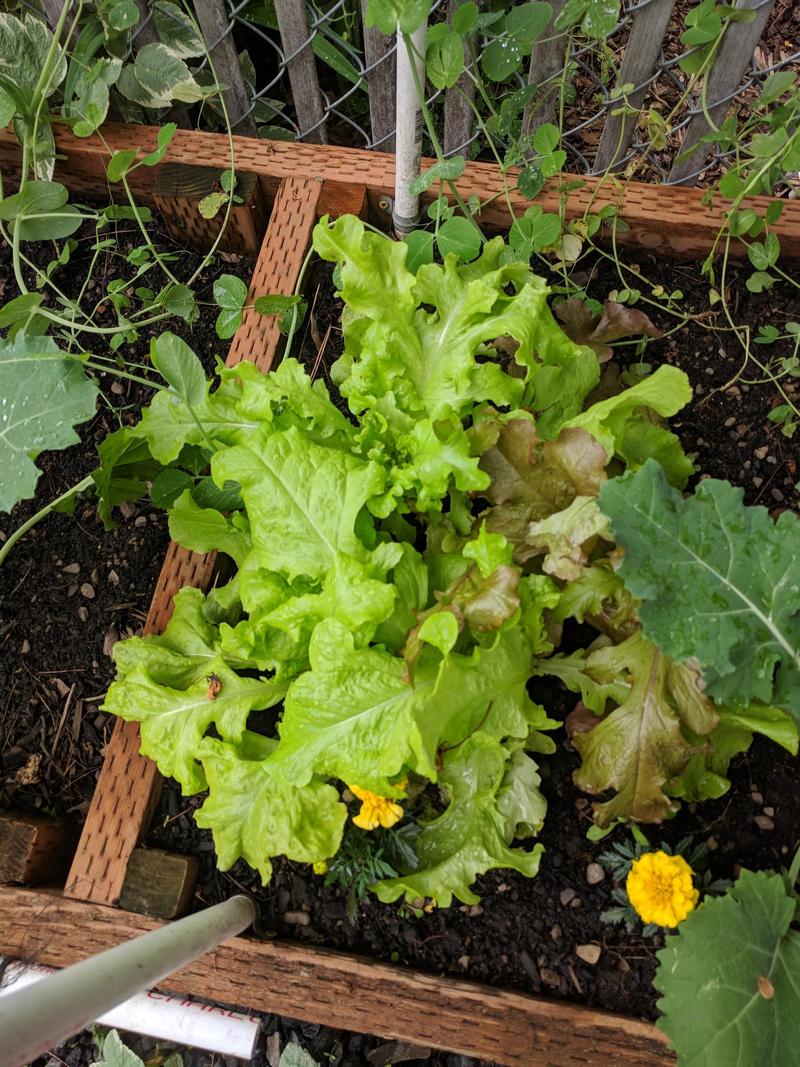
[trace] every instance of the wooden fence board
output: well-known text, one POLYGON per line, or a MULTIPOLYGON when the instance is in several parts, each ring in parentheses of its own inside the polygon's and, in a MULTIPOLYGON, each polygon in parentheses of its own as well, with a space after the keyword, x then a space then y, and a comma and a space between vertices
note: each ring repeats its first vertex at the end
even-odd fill
MULTIPOLYGON (((733 22, 728 27, 707 79, 706 97, 709 103, 708 114, 717 127, 728 111, 772 12, 775 0, 739 0, 738 8, 756 9, 756 16, 751 23, 733 22)), ((705 115, 700 111, 694 115, 686 129, 679 155, 696 144, 698 146, 684 158, 674 162, 667 180, 671 183, 695 183, 697 174, 702 168, 712 148, 708 143, 696 143, 710 128, 705 115)))
MULTIPOLYGON (((636 89, 627 97, 627 103, 638 111, 644 99, 648 82, 652 75, 662 47, 664 37, 676 0, 651 0, 646 6, 641 8, 635 15, 617 83, 619 85, 632 84, 636 89)), ((602 174, 608 169, 616 170, 622 168, 635 128, 638 114, 612 114, 622 104, 619 100, 614 108, 607 114, 593 169, 595 174, 602 174)))
MULTIPOLYGON (((622 1067, 666 1067, 675 1063, 664 1036, 651 1025, 636 1019, 451 978, 438 977, 329 950, 280 941, 259 941, 238 936, 168 978, 163 985, 169 990, 336 1027, 450 1051, 513 1067, 573 1067, 602 1063, 622 1067)), ((66 900, 29 890, 4 888, 0 913, 0 954, 31 959, 56 967, 66 966, 163 925, 159 921, 116 909, 66 900)))
MULTIPOLYGON (((65 896, 109 904, 119 901, 130 856, 148 827, 161 785, 155 764, 139 754, 139 724, 118 720, 108 747, 65 890, 65 896)), ((293 290, 309 243, 322 183, 289 177, 280 186, 248 293, 248 304, 265 292, 289 295, 293 290)), ((146 634, 162 632, 171 617, 173 595, 186 584, 206 589, 212 582, 216 554, 197 555, 173 543, 169 546, 152 600, 144 630, 146 634)), ((230 367, 243 360, 254 361, 261 370, 268 370, 277 355, 280 338, 276 318, 245 309, 242 324, 233 339, 226 362, 230 367)))
MULTIPOLYGON (((568 218, 581 217, 587 209, 596 210, 607 204, 615 205, 631 230, 618 236, 618 245, 686 259, 706 257, 730 203, 717 195, 707 204, 705 191, 687 188, 668 188, 644 183, 565 175, 564 182, 578 186, 562 194, 560 180, 551 178, 535 201, 546 211, 558 211, 563 197, 568 218)), ((239 171, 258 174, 272 191, 286 177, 364 185, 369 194, 394 195, 394 156, 372 151, 234 137, 234 147, 239 171)), ((110 151, 138 147, 147 152, 155 148, 157 128, 104 125, 105 144, 96 137, 80 139, 64 128, 56 131, 57 147, 82 174, 97 170, 97 160, 106 161, 110 151)), ((494 198, 480 215, 487 228, 507 229, 513 220, 503 192, 503 181, 494 164, 470 162, 456 185, 465 199, 474 193, 483 201, 494 198)), ((224 135, 178 130, 165 156, 165 162, 192 163, 201 158, 205 165, 227 168, 231 149, 224 135)), ((800 263, 800 200, 788 200, 774 229, 781 242, 785 263, 800 263)), ((0 130, 0 164, 17 163, 20 151, 11 130, 0 130)), ((512 187, 507 198, 515 214, 522 214, 530 202, 512 187)), ((743 202, 763 214, 770 201, 768 197, 753 197, 743 202)), ((742 258, 745 254, 744 246, 733 240, 730 255, 742 258)), ((63 166, 55 172, 70 185, 70 169, 63 166)), ((157 172, 157 168, 138 168, 133 177, 147 170, 157 172)), ((425 200, 432 201, 435 191, 429 190, 425 200)), ((508 177, 513 186, 517 172, 511 172, 508 177)))
POLYGON ((552 17, 542 36, 541 40, 534 43, 529 64, 528 83, 539 86, 533 99, 525 108, 523 113, 522 132, 526 135, 532 134, 538 126, 556 120, 556 110, 555 105, 558 94, 558 86, 554 79, 563 69, 566 56, 567 34, 554 29, 554 23, 565 4, 565 0, 552 0, 552 17))
POLYGON ((230 24, 223 0, 195 0, 195 12, 213 62, 213 68, 219 83, 226 86, 224 98, 231 126, 239 135, 257 136, 257 125, 251 113, 250 102, 250 93, 243 76, 233 35, 229 30, 230 24))
POLYGON ((317 144, 326 144, 328 138, 323 104, 309 29, 305 0, 274 0, 274 7, 279 27, 283 51, 287 59, 287 68, 301 136, 304 141, 317 144))
POLYGON ((371 133, 371 142, 380 152, 393 153, 395 148, 396 52, 394 48, 394 38, 383 34, 378 27, 366 27, 366 12, 367 0, 361 0, 361 5, 365 62, 367 69, 367 81, 369 88, 369 98, 371 133))

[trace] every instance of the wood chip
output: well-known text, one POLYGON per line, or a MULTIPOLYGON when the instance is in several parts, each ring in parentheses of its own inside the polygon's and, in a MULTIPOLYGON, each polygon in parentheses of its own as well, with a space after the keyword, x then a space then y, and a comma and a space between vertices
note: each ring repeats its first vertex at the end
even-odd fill
POLYGON ((576 946, 575 954, 586 963, 593 966, 597 964, 600 959, 602 950, 599 944, 592 943, 576 946))

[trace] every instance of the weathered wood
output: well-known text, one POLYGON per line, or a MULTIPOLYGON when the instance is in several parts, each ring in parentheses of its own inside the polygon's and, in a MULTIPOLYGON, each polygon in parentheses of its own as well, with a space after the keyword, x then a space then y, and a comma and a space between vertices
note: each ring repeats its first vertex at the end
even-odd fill
POLYGON ((375 27, 366 27, 367 0, 361 0, 364 51, 368 85, 371 127, 371 147, 382 152, 392 153, 395 149, 395 133, 396 57, 394 37, 385 35, 375 27))
MULTIPOLYGON (((474 101, 476 89, 474 80, 465 72, 459 79, 455 87, 445 90, 444 113, 444 155, 465 154, 467 145, 471 138, 475 123, 475 116, 470 102, 474 101)), ((464 55, 465 65, 469 68, 472 64, 472 54, 477 44, 477 35, 471 34, 464 41, 464 55)), ((452 22, 453 12, 466 0, 448 0, 448 22, 452 22)))
MULTIPOLYGON (((774 0, 738 0, 737 8, 756 9, 756 16, 752 22, 732 22, 728 26, 710 72, 706 76, 706 87, 707 112, 717 127, 728 111, 774 7, 774 0)), ((669 183, 688 184, 695 183, 712 149, 711 145, 697 142, 710 128, 698 100, 695 112, 686 129, 679 156, 696 144, 693 151, 674 162, 667 180, 669 183)))
POLYGON ((558 97, 559 87, 555 77, 564 69, 567 35, 554 29, 554 23, 564 6, 566 0, 552 0, 553 15, 539 42, 534 43, 531 55, 528 74, 528 83, 538 85, 536 94, 523 111, 522 131, 525 136, 532 134, 539 125, 555 121, 556 113, 555 103, 558 97))
MULTIPOLYGON (((339 1028, 402 1040, 514 1067, 563 1067, 604 1063, 620 1067, 667 1067, 675 1062, 665 1037, 651 1025, 636 1019, 454 979, 433 976, 332 951, 279 941, 259 941, 237 937, 166 979, 163 987, 179 994, 205 996, 221 1003, 246 1004, 253 1010, 271 1012, 339 1028)), ((22 889, 6 889, 0 898, 0 954, 35 958, 46 965, 62 967, 160 926, 158 921, 127 912, 65 900, 22 889)))
MULTIPOLYGON (((207 251, 215 241, 225 219, 225 204, 221 207, 217 215, 210 219, 204 218, 199 209, 200 201, 209 194, 219 190, 220 171, 212 167, 170 164, 160 169, 154 185, 154 198, 170 236, 180 245, 202 252, 207 251)), ((245 202, 232 205, 219 245, 220 250, 247 256, 256 260, 266 228, 267 212, 266 200, 257 176, 236 171, 235 193, 245 202)))
POLYGON ((318 216, 328 214, 335 218, 342 214, 353 214, 365 219, 367 212, 368 204, 367 191, 364 185, 353 183, 345 183, 330 181, 323 181, 322 189, 317 205, 318 216))
MULTIPOLYGON (((110 905, 120 900, 129 858, 148 828, 162 783, 154 763, 140 754, 139 724, 118 721, 110 740, 64 895, 110 905)), ((269 293, 291 294, 296 284, 316 218, 322 181, 288 178, 281 184, 248 293, 248 306, 257 296, 269 293)), ((216 554, 199 555, 172 543, 168 548, 144 628, 145 634, 162 633, 171 616, 173 595, 186 584, 206 590, 211 584, 215 568, 216 554)), ((268 370, 278 354, 281 338, 275 317, 259 315, 250 307, 244 311, 243 323, 232 340, 227 360, 229 367, 245 359, 255 363, 261 370, 268 370)))
POLYGON ((325 119, 325 111, 322 100, 311 41, 305 0, 274 0, 274 6, 300 131, 300 139, 309 143, 326 144, 328 140, 325 119))
POLYGON ((39 814, 13 811, 0 813, 0 883, 51 884, 60 884, 66 873, 78 839, 77 829, 74 824, 39 814))
POLYGON ((194 9, 212 59, 218 82, 228 87, 223 93, 232 129, 238 134, 256 137, 257 126, 251 113, 249 91, 242 73, 228 17, 223 0, 195 0, 194 9))
MULTIPOLYGON (((630 83, 636 88, 627 97, 625 103, 637 113, 607 114, 593 169, 595 174, 601 174, 608 170, 618 170, 623 167, 626 155, 635 129, 639 111, 661 50, 665 33, 676 0, 650 0, 649 4, 636 11, 617 83, 619 87, 630 83)), ((612 111, 623 107, 623 101, 619 99, 612 107, 612 111)))
MULTIPOLYGON (((568 174, 548 181, 536 200, 544 211, 559 211, 564 198, 567 219, 582 218, 586 211, 598 211, 606 205, 614 205, 630 229, 617 235, 617 245, 685 259, 706 257, 722 225, 729 202, 714 194, 707 203, 707 191, 568 174), (569 194, 561 194, 563 182, 570 186, 569 194)), ((271 194, 285 177, 364 185, 371 200, 392 195, 394 187, 394 157, 377 152, 234 137, 234 149, 239 169, 259 175, 271 194)), ((138 147, 143 153, 156 148, 156 127, 129 127, 107 123, 102 137, 78 138, 66 129, 56 128, 56 148, 69 158, 56 164, 56 179, 77 191, 90 190, 111 151, 138 147)), ((514 187, 517 170, 509 171, 504 180, 492 163, 469 162, 456 185, 465 200, 473 194, 488 204, 479 217, 486 229, 507 230, 512 221, 511 212, 523 214, 530 202, 514 187)), ((220 170, 229 165, 230 146, 225 135, 177 131, 167 151, 165 162, 193 163, 198 158, 220 170)), ((800 200, 788 199, 774 228, 782 247, 783 262, 800 263, 800 200)), ((20 149, 11 130, 0 130, 0 164, 11 179, 19 173, 20 149)), ((142 202, 152 202, 152 177, 159 167, 135 169, 131 179, 139 178, 135 192, 142 202)), ((772 199, 764 197, 748 197, 743 204, 763 214, 772 199)), ((730 255, 745 258, 747 248, 738 241, 731 241, 730 255)), ((436 192, 430 190, 421 199, 429 203, 436 192)), ((431 166, 434 160, 423 160, 423 166, 431 166)), ((608 240, 601 232, 598 241, 608 240)))
POLYGON ((120 907, 126 910, 166 920, 173 919, 182 915, 189 909, 200 865, 195 857, 175 854, 157 849, 138 848, 132 854, 128 863, 120 899, 120 907))

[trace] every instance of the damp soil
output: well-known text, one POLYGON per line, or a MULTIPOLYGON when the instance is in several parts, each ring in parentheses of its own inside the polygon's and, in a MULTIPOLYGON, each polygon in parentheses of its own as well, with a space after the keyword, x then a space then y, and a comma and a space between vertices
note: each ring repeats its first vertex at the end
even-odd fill
MULTIPOLYGON (((652 980, 662 939, 601 922, 600 914, 613 905, 611 874, 589 869, 609 843, 593 844, 585 836, 591 822, 590 802, 571 783, 578 760, 564 733, 557 732, 557 753, 542 760, 542 788, 550 807, 540 839, 545 848, 539 876, 530 880, 508 870, 486 874, 475 885, 482 902, 420 915, 364 897, 352 922, 347 913, 346 890, 315 877, 307 866, 278 860, 268 887, 241 861, 225 874, 217 870, 211 836, 196 827, 192 815, 202 799, 182 797, 175 783, 167 782, 146 845, 197 855, 201 868, 194 904, 198 908, 244 890, 258 897, 269 933, 408 965, 432 973, 453 975, 574 1001, 648 1019, 657 1017, 652 980), (588 944, 600 947, 598 962, 589 965, 582 957, 588 944)), ((86 809, 112 723, 97 708, 113 673, 107 647, 113 637, 140 630, 167 540, 164 520, 144 501, 120 518, 118 529, 105 533, 89 499, 79 502, 74 516, 54 515, 21 542, 0 572, 0 803, 68 813, 77 821, 86 809), (85 582, 93 587, 93 598, 80 590, 85 582)), ((628 373, 635 362, 672 363, 688 373, 695 395, 692 405, 671 422, 703 474, 727 479, 743 488, 747 504, 763 504, 774 513, 798 506, 797 444, 766 418, 779 399, 758 368, 742 364, 742 351, 719 312, 709 311, 706 285, 699 283, 699 264, 666 264, 643 257, 635 264, 653 284, 683 291, 682 307, 694 317, 684 326, 640 351, 634 346, 618 348, 613 363, 616 373, 628 373)), ((687 834, 709 846, 709 867, 714 877, 735 878, 739 867, 775 868, 788 862, 800 821, 797 762, 781 749, 757 737, 748 753, 733 760, 730 791, 720 800, 684 808, 671 822, 647 830, 651 843, 675 843, 687 834)), ((103 382, 105 399, 76 449, 40 458, 44 472, 36 502, 20 506, 2 529, 10 529, 93 467, 95 442, 125 419, 134 419, 144 397, 134 389, 119 397, 103 382)), ((330 383, 330 369, 341 350, 340 305, 334 294, 328 265, 315 266, 308 291, 310 309, 295 351, 311 372, 330 383)), ((730 298, 736 321, 755 332, 761 325, 800 321, 800 303, 789 286, 754 295, 745 289, 746 268, 733 268, 730 298)), ((295 1038, 339 1067, 366 1067, 381 1041, 272 1019, 284 1042, 295 1038)), ((209 314, 190 329, 171 323, 207 359, 224 351, 209 314)), ((559 718, 571 710, 575 699, 550 681, 536 680, 535 696, 559 718)), ((597 261, 588 280, 591 294, 601 300, 620 284, 606 261, 597 261)), ((407 1061, 469 1067, 465 1058, 436 1054, 407 1061)), ((651 308, 652 321, 667 333, 675 320, 651 308)), ((758 357, 792 354, 779 343, 758 357)), ((225 271, 247 274, 244 265, 225 264, 225 271)), ((789 379, 784 386, 797 401, 796 387, 789 379)), ((215 274, 203 275, 209 288, 215 274)))
MULTIPOLYGON (((603 922, 600 915, 614 905, 610 872, 596 882, 598 856, 616 840, 630 840, 623 831, 595 845, 585 835, 591 824, 591 802, 572 785, 579 759, 563 731, 554 734, 557 752, 541 760, 542 787, 549 809, 540 839, 545 849, 538 877, 529 880, 512 871, 490 872, 475 883, 481 903, 417 915, 403 907, 382 905, 368 893, 352 921, 347 914, 347 887, 328 886, 306 866, 279 859, 268 887, 243 861, 224 874, 216 869, 211 834, 197 828, 191 815, 203 798, 183 798, 173 782, 165 788, 148 844, 198 855, 201 866, 196 902, 199 907, 245 889, 258 899, 270 933, 392 961, 437 974, 448 974, 566 999, 646 1019, 658 1017, 652 981, 663 938, 603 922), (598 962, 589 965, 582 957, 590 944, 600 948, 598 962)), ((647 308, 654 322, 668 336, 648 343, 643 352, 633 345, 617 348, 608 374, 629 375, 635 363, 669 363, 684 370, 691 380, 695 401, 670 423, 699 468, 694 480, 707 476, 726 478, 743 489, 747 504, 763 504, 773 513, 798 506, 797 444, 766 418, 779 399, 773 384, 756 384, 764 376, 752 363, 743 365, 743 352, 719 311, 709 313, 707 286, 699 281, 699 263, 668 265, 644 256, 634 266, 655 285, 683 292, 681 307, 694 318, 670 335, 675 320, 659 309, 647 308)), ((758 737, 750 749, 731 764, 731 790, 718 801, 686 806, 669 823, 646 828, 650 842, 674 845, 687 835, 708 846, 708 869, 714 878, 735 878, 740 866, 773 869, 786 865, 797 844, 800 793, 796 758, 758 737)), ((310 311, 295 352, 312 374, 324 378, 338 399, 329 371, 342 348, 340 325, 341 306, 334 293, 329 265, 317 264, 309 289, 310 311)), ((800 321, 800 302, 792 289, 777 285, 769 293, 751 294, 744 285, 749 269, 733 267, 730 300, 736 322, 756 332, 760 325, 800 321)), ((561 719, 574 707, 575 698, 553 681, 536 679, 531 695, 561 719)), ((590 294, 601 300, 620 284, 613 265, 598 259, 587 276, 590 294)), ((790 356, 792 350, 777 344, 767 352, 772 357, 790 356)), ((797 402, 800 392, 790 378, 781 383, 797 402)))
MULTIPOLYGON (((97 515, 93 497, 80 497, 73 514, 51 514, 15 545, 0 570, 0 807, 17 806, 80 818, 87 808, 113 721, 97 709, 114 674, 109 651, 117 637, 140 632, 169 538, 164 515, 145 500, 117 511, 117 528, 106 532, 97 515)), ((95 418, 76 429, 81 442, 63 451, 42 453, 37 462, 42 472, 34 499, 0 515, 0 542, 49 502, 61 495, 97 467, 97 445, 112 431, 137 421, 142 404, 152 396, 152 390, 113 375, 98 375, 100 391, 95 418)), ((190 325, 174 317, 142 331, 138 340, 123 350, 131 371, 147 364, 150 336, 169 330, 185 338, 210 372, 218 355, 224 357, 228 344, 216 337, 212 285, 218 275, 227 271, 248 280, 253 266, 247 260, 222 256, 201 272, 193 288, 200 307, 200 318, 190 325)), ((136 269, 125 259, 143 240, 133 222, 119 222, 100 235, 117 243, 98 257, 81 307, 93 309, 111 282, 130 278, 136 269)), ((53 280, 72 300, 78 296, 90 266, 95 229, 86 227, 76 234, 78 244, 68 265, 53 273, 53 280)), ((202 257, 173 243, 155 214, 147 229, 157 250, 173 257, 169 267, 180 281, 187 281, 201 265, 202 257)), ((8 247, 3 243, 0 253, 0 301, 5 302, 18 295, 8 247)), ((26 254, 42 268, 54 257, 51 244, 27 245, 26 254)), ((117 321, 111 306, 101 306, 93 321, 102 327, 117 321)), ((161 288, 167 279, 156 269, 135 284, 161 288)), ((95 356, 114 356, 102 340, 87 342, 95 356)), ((26 284, 35 292, 33 272, 27 271, 26 284)))

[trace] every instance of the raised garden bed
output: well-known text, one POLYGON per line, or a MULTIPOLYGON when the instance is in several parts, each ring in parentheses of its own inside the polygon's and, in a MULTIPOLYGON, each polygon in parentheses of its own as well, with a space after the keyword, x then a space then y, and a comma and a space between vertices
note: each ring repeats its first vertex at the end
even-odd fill
MULTIPOLYGON (((180 992, 197 993, 349 1029, 374 1032, 506 1064, 591 1062, 601 1054, 620 1064, 671 1062, 664 1037, 649 1025, 617 1015, 385 965, 305 945, 236 939, 202 962, 172 977, 170 987, 180 992)), ((0 916, 0 953, 29 955, 31 908, 39 912, 42 938, 39 959, 61 966, 151 926, 154 921, 106 905, 116 905, 124 891, 127 864, 150 822, 159 787, 154 765, 138 755, 138 727, 120 723, 115 729, 63 896, 55 900, 24 889, 2 889, 0 916)), ((253 277, 250 293, 293 291, 317 216, 322 213, 365 212, 368 203, 376 208, 392 186, 391 158, 365 153, 241 141, 235 143, 240 167, 259 177, 274 204, 253 277)), ((700 192, 590 182, 570 195, 568 213, 581 214, 589 200, 618 204, 631 229, 623 236, 628 247, 687 257, 704 256, 720 224, 719 209, 704 206, 700 192)), ((147 632, 160 632, 170 615, 172 594, 184 585, 210 586, 215 562, 171 545, 146 622, 147 632)), ((280 338, 275 321, 247 314, 229 353, 229 364, 247 358, 266 370, 277 357, 280 338)), ((105 147, 66 136, 58 144, 69 160, 59 179, 81 191, 102 171, 105 147)), ((167 158, 173 163, 227 165, 227 140, 209 135, 177 134, 167 158)), ((459 183, 462 193, 489 196, 501 187, 491 167, 470 165, 459 183)), ((776 228, 790 256, 800 225, 798 205, 789 202, 776 228)), ((105 136, 113 149, 151 144, 154 131, 111 129, 105 136)), ((487 225, 508 226, 507 211, 497 200, 487 212, 487 225)), ((7 162, 15 157, 10 136, 2 135, 0 154, 7 162)), ((542 204, 555 205, 557 192, 544 193, 542 204)), ((143 187, 134 191, 145 201, 152 192, 143 187)), ((427 966, 442 966, 435 958, 427 966)))

